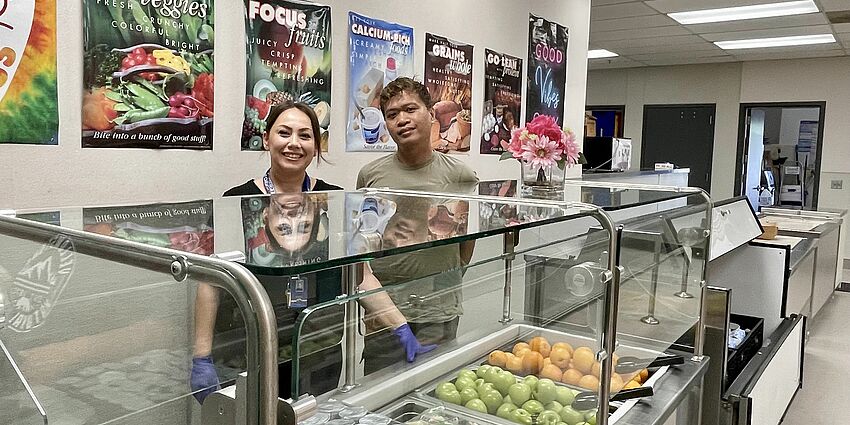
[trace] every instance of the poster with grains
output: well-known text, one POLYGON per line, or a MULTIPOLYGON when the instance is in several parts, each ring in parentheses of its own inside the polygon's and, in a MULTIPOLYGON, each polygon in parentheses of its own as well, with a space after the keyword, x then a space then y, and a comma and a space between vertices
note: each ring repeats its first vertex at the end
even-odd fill
POLYGON ((445 153, 469 152, 471 144, 471 111, 473 56, 473 46, 426 32, 424 83, 429 92, 433 104, 434 118, 432 122, 430 139, 433 149, 445 153))

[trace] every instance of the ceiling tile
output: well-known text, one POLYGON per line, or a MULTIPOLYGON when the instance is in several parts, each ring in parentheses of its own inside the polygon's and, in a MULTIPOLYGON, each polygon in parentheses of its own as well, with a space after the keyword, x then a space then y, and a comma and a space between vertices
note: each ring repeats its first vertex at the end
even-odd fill
POLYGON ((628 3, 632 3, 642 1, 640 0, 591 0, 592 6, 599 6, 617 4, 628 3))
POLYGON ((690 35, 691 33, 686 29, 680 26, 669 26, 665 27, 647 28, 627 30, 592 33, 590 37, 591 42, 596 42, 633 39, 669 36, 690 35))
POLYGON ((739 60, 745 61, 758 60, 771 60, 794 59, 808 58, 827 57, 844 56, 845 52, 842 48, 822 51, 801 50, 765 53, 737 54, 733 56, 739 60))
POLYGON ((626 58, 619 57, 617 58, 612 58, 609 60, 606 59, 590 60, 588 66, 590 70, 606 69, 619 68, 642 67, 646 65, 639 62, 626 58))
POLYGON ((838 33, 850 33, 850 23, 842 23, 840 24, 833 24, 832 26, 835 32, 838 33))
POLYGON ((742 31, 715 33, 701 34, 700 36, 709 41, 719 41, 776 37, 832 33, 832 28, 828 25, 813 25, 809 26, 784 28, 762 30, 742 31))
MULTIPOLYGON (((634 55, 658 53, 670 53, 696 51, 723 51, 721 49, 712 43, 702 41, 704 42, 690 44, 668 45, 656 45, 624 48, 622 52, 616 52, 626 55, 634 55)), ((594 48, 605 48, 606 44, 604 43, 599 45, 599 47, 591 47, 594 48)))
POLYGON ((665 15, 656 14, 654 15, 604 20, 594 20, 591 16, 590 33, 598 32, 622 30, 641 28, 660 27, 680 24, 665 15))
POLYGON ((637 16, 653 15, 657 13, 656 11, 640 2, 628 3, 600 6, 595 6, 591 8, 591 15, 595 20, 608 19, 614 19, 637 16))
POLYGON ((680 60, 704 58, 717 57, 729 57, 732 56, 722 51, 719 52, 703 51, 701 52, 687 52, 665 53, 660 53, 637 55, 629 55, 628 58, 642 62, 647 62, 669 60, 680 60))
POLYGON ((658 60, 644 62, 649 66, 662 66, 685 65, 707 63, 714 63, 735 62, 740 61, 737 59, 728 55, 728 57, 711 57, 691 59, 680 59, 658 60))
POLYGON ((824 11, 828 12, 835 11, 839 11, 850 10, 850 5, 847 0, 820 0, 819 2, 822 7, 824 11))
POLYGON ((758 19, 693 25, 688 25, 685 27, 696 34, 729 32, 740 31, 769 29, 791 27, 800 27, 814 25, 825 25, 830 24, 823 13, 813 13, 811 14, 771 18, 758 19))
MULTIPOLYGON (((706 41, 695 35, 683 35, 681 36, 657 37, 649 38, 633 39, 610 41, 601 44, 603 48, 624 49, 634 47, 644 47, 670 45, 694 44, 706 41)), ((597 45, 595 42, 593 45, 597 45)))
POLYGON ((841 33, 836 35, 839 37, 836 37, 846 45, 850 45, 850 44, 847 43, 850 43, 850 33, 841 33))
MULTIPOLYGON (((647 5, 663 13, 679 12, 686 11, 701 10, 759 4, 774 3, 781 0, 689 0, 654 0, 645 2, 647 5)), ((839 1, 847 1, 845 0, 836 0, 839 1)))

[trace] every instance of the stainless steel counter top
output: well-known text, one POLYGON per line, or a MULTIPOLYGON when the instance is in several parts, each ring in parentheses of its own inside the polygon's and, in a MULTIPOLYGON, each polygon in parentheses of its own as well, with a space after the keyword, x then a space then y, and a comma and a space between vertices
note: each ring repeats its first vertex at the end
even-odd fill
MULTIPOLYGON (((670 368, 663 378, 654 386, 655 392, 653 396, 641 400, 627 412, 624 417, 617 421, 617 425, 661 425, 665 423, 679 406, 683 404, 685 398, 695 386, 700 384, 702 378, 708 370, 709 358, 705 357, 702 362, 695 362, 687 359, 685 364, 670 368)), ((696 406, 690 406, 691 410, 696 406)))
POLYGON ((690 168, 679 168, 672 170, 650 170, 628 171, 621 172, 601 171, 583 171, 581 179, 595 179, 607 177, 628 177, 641 176, 665 174, 690 174, 690 168))

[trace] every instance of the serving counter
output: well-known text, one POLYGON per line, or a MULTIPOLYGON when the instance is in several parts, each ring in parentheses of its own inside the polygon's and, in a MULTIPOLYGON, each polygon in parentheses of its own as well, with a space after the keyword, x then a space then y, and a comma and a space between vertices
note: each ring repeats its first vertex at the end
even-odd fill
POLYGON ((702 191, 570 182, 558 199, 540 200, 474 194, 379 190, 246 197, 157 204, 16 211, 0 217, 0 275, 3 358, 0 362, 0 423, 49 423, 234 423, 379 424, 399 405, 412 408, 389 419, 418 424, 438 410, 453 423, 465 418, 474 423, 595 423, 602 424, 693 423, 708 358, 702 355, 700 317, 710 208, 702 191), (202 407, 194 399, 209 388, 189 388, 193 357, 210 354, 221 389, 206 397, 202 407), (694 353, 671 352, 672 343, 696 328, 694 353), (398 325, 406 321, 422 345, 417 348, 398 325), (209 351, 204 348, 205 329, 212 331, 209 351), (214 288, 215 304, 208 304, 209 288, 214 288), (606 198, 596 206, 581 200, 606 198), (200 319, 215 310, 212 322, 200 319))

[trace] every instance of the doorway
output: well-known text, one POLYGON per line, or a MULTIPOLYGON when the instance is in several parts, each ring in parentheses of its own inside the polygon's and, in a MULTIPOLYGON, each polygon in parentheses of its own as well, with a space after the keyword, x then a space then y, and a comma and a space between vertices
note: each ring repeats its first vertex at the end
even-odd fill
POLYGON ((741 104, 736 167, 735 194, 746 196, 755 210, 763 206, 778 206, 811 210, 817 209, 822 143, 822 127, 826 106, 826 102, 781 102, 777 103, 763 103, 741 104))
POLYGON ((682 168, 690 168, 689 186, 702 188, 709 193, 711 188, 711 174, 713 157, 715 104, 701 104, 697 105, 644 105, 643 129, 641 144, 641 169, 654 169, 654 164, 668 162, 682 168))
POLYGON ((585 136, 590 137, 605 137, 624 138, 624 125, 625 105, 601 105, 599 106, 587 106, 585 116, 585 136))

